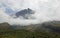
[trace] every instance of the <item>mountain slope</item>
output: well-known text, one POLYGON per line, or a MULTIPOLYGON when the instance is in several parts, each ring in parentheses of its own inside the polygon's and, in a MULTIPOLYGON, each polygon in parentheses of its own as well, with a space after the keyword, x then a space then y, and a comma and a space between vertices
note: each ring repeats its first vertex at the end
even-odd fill
POLYGON ((26 9, 24 9, 15 13, 15 14, 10 15, 16 18, 21 17, 22 17, 26 19, 28 19, 28 17, 32 14, 34 14, 34 11, 32 9, 28 8, 26 9))
POLYGON ((9 25, 8 23, 4 23, 0 24, 0 29, 23 29, 31 31, 39 31, 43 30, 48 31, 59 32, 60 34, 60 21, 48 21, 50 22, 45 22, 41 24, 38 24, 32 25, 33 24, 25 26, 20 25, 22 26, 18 25, 9 25))
POLYGON ((60 34, 60 21, 49 21, 51 22, 46 22, 42 24, 42 26, 55 32, 59 32, 60 34))

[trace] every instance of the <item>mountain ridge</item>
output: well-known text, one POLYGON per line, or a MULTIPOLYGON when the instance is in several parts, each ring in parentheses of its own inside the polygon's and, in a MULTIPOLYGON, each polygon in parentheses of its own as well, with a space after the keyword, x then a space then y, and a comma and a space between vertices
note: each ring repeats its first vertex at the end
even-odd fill
POLYGON ((24 9, 17 12, 11 15, 12 17, 16 18, 23 17, 24 19, 28 19, 28 17, 32 14, 34 14, 34 10, 33 10, 29 8, 25 9, 24 9))
POLYGON ((60 21, 51 21, 49 22, 45 22, 41 24, 38 24, 32 25, 33 24, 25 26, 20 25, 22 26, 18 25, 10 25, 7 23, 1 23, 0 25, 0 29, 4 29, 2 28, 6 29, 4 28, 9 29, 9 28, 12 29, 23 29, 31 31, 38 31, 43 30, 50 31, 59 32, 60 34, 60 21))

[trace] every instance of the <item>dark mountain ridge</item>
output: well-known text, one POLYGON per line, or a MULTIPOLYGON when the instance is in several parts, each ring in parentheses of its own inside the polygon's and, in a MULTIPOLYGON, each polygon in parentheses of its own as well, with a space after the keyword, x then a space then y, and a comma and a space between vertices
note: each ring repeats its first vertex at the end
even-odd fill
POLYGON ((18 12, 16 14, 17 17, 21 16, 25 16, 25 14, 33 14, 33 9, 32 11, 29 7, 28 9, 25 9, 18 12))
POLYGON ((22 26, 18 25, 10 25, 7 23, 1 23, 0 25, 0 29, 23 29, 31 31, 39 31, 43 30, 47 31, 51 31, 60 33, 60 21, 52 21, 48 22, 45 22, 41 24, 37 24, 33 25, 34 24, 25 26, 20 25, 22 26))
POLYGON ((34 14, 34 10, 33 10, 29 8, 25 9, 24 9, 17 12, 11 15, 11 16, 15 18, 22 17, 25 19, 29 19, 27 18, 32 14, 34 14))

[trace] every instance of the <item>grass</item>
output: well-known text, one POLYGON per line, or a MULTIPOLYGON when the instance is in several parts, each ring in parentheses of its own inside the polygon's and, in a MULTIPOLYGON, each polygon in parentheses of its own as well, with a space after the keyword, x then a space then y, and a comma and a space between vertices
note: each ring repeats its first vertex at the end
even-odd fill
POLYGON ((26 30, 20 29, 22 30, 12 30, 0 31, 0 38, 60 38, 60 34, 58 33, 50 32, 46 32, 42 31, 36 32, 34 30, 34 32, 26 30))

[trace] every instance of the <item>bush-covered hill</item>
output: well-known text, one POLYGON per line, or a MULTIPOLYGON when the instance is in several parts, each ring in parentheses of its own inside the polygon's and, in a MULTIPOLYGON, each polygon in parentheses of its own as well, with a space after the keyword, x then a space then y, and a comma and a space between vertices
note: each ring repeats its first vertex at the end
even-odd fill
POLYGON ((8 24, 9 23, 1 23, 0 26, 0 38, 60 38, 60 21, 51 21, 49 22, 45 22, 41 24, 32 25, 24 26, 18 26, 20 25, 16 26, 18 25, 13 26, 8 24))

